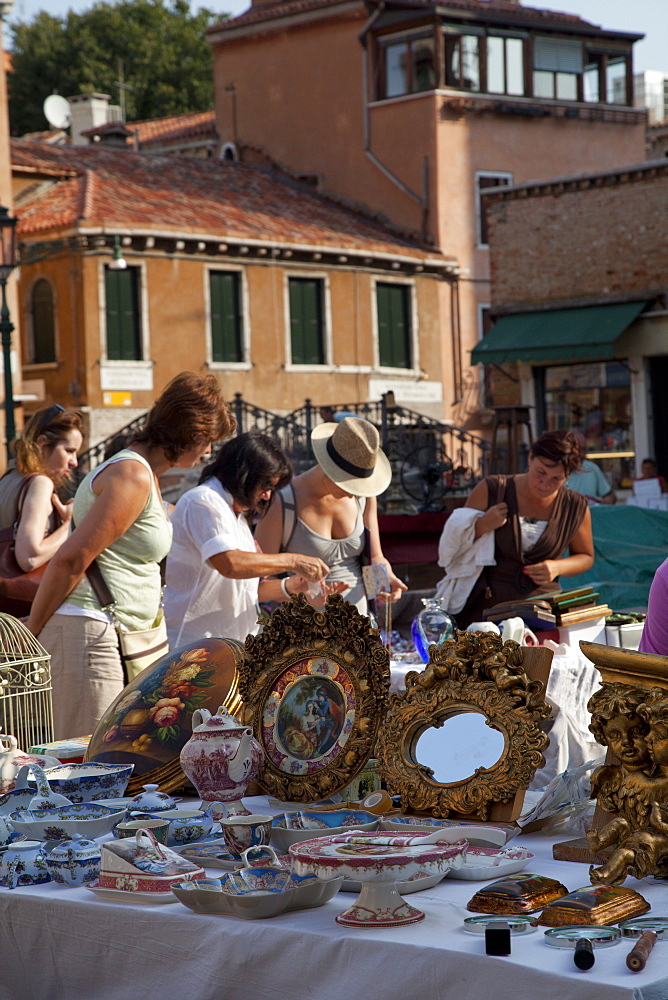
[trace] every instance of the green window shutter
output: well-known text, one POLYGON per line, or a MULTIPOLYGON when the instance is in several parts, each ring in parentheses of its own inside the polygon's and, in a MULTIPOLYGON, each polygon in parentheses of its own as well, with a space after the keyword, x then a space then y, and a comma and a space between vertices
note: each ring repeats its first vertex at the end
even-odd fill
POLYGON ((141 339, 141 328, 139 304, 139 268, 129 267, 122 271, 105 270, 107 341, 107 359, 112 360, 121 360, 125 361, 142 360, 141 339))
POLYGON ((379 362, 382 367, 389 367, 410 369, 412 365, 411 348, 410 287, 405 285, 376 283, 378 328, 379 362))
POLYGON ((291 363, 296 364, 321 365, 325 363, 323 308, 323 283, 321 279, 291 278, 289 282, 289 295, 291 350, 291 363))
POLYGON ((211 318, 211 341, 212 361, 230 363, 243 361, 242 338, 242 321, 240 305, 240 272, 211 271, 209 275, 211 318))

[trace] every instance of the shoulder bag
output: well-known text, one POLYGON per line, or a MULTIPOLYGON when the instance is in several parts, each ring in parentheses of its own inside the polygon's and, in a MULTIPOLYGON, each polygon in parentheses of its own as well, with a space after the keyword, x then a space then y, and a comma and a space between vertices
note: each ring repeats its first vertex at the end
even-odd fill
POLYGON ((103 611, 109 613, 117 633, 119 647, 126 683, 132 680, 140 673, 169 651, 166 622, 161 608, 152 627, 148 629, 126 631, 115 615, 115 600, 95 560, 89 566, 86 572, 88 580, 103 611))
POLYGON ((17 562, 15 554, 15 542, 24 503, 29 486, 37 474, 33 474, 25 477, 20 487, 17 498, 17 512, 15 521, 11 527, 0 530, 0 611, 18 617, 24 617, 30 613, 32 603, 43 575, 48 565, 48 561, 36 569, 26 572, 17 562))

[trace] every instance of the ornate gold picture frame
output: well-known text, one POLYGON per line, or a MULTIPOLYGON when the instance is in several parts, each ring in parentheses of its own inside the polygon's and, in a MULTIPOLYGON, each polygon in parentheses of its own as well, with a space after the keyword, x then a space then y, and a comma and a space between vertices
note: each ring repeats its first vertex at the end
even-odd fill
POLYGON ((528 787, 536 769, 544 765, 543 751, 550 741, 540 727, 541 720, 550 717, 551 709, 544 699, 545 683, 552 655, 549 650, 529 650, 512 641, 503 643, 498 635, 459 632, 440 647, 431 646, 429 664, 423 672, 411 671, 406 678, 406 691, 391 695, 388 716, 379 737, 376 753, 379 773, 391 794, 400 794, 404 811, 428 812, 435 817, 446 817, 453 813, 483 819, 512 820, 519 811, 517 791, 528 787), (478 767, 467 779, 446 783, 435 780, 433 771, 416 760, 416 746, 421 735, 431 727, 440 727, 450 716, 473 712, 483 714, 487 725, 499 731, 504 738, 504 748, 498 760, 490 767, 478 767), (531 679, 523 667, 526 656, 534 658, 544 679, 531 679), (513 803, 505 814, 492 811, 496 803, 513 803))
POLYGON ((379 727, 387 707, 390 677, 388 652, 382 645, 377 631, 370 628, 369 621, 339 595, 329 597, 324 609, 314 610, 300 593, 274 612, 260 635, 246 638, 243 661, 238 668, 239 691, 244 705, 239 715, 244 723, 251 726, 265 753, 265 761, 257 780, 264 790, 282 800, 301 802, 320 800, 345 787, 365 765, 373 751, 379 727))

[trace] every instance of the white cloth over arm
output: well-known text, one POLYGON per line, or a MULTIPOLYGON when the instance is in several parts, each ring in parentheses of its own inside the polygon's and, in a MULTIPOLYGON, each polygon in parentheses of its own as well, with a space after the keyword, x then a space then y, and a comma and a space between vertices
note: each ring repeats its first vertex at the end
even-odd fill
POLYGON ((249 633, 257 631, 258 605, 258 578, 233 579, 222 576, 208 561, 213 555, 232 550, 257 552, 251 531, 243 515, 232 510, 232 497, 213 476, 183 495, 177 503, 172 517, 173 543, 167 559, 166 584, 164 599, 166 619, 171 648, 208 636, 229 637, 243 642, 249 633))
POLYGON ((462 507, 454 510, 446 522, 439 541, 438 565, 446 569, 446 576, 437 584, 436 597, 441 599, 446 610, 455 614, 462 610, 483 568, 495 564, 494 556, 495 536, 492 530, 475 539, 475 522, 486 512, 470 508, 462 507))

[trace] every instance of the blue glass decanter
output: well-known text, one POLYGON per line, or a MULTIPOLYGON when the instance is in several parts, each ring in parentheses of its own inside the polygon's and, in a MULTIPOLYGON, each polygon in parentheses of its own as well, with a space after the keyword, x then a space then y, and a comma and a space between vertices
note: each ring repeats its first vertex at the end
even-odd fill
POLYGON ((433 644, 440 645, 453 635, 455 630, 455 624, 451 616, 443 610, 440 599, 434 598, 422 598, 423 608, 412 621, 411 632, 415 648, 422 661, 426 664, 429 660, 428 647, 433 644))

